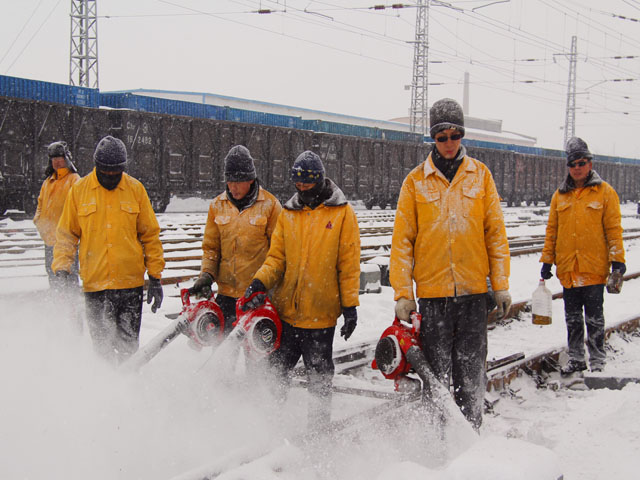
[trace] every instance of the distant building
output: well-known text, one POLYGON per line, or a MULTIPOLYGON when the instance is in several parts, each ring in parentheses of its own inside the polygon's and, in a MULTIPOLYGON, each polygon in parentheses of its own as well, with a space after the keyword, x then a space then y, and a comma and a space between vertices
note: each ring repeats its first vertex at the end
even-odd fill
MULTIPOLYGON (((305 120, 319 120, 384 129, 404 131, 410 131, 409 122, 409 117, 402 117, 390 120, 379 120, 340 114, 284 105, 276 104, 209 93, 172 91, 148 89, 132 89, 105 93, 128 93, 137 95, 229 107, 233 108, 299 117, 305 120)), ((512 144, 526 146, 535 146, 537 138, 509 131, 502 131, 502 120, 482 119, 465 115, 465 121, 466 139, 512 144)))

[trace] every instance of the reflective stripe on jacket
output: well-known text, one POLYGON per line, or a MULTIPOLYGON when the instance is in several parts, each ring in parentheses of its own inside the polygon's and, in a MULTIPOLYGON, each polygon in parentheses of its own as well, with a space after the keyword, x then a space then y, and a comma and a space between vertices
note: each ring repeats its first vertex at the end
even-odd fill
POLYGON ((80 178, 79 174, 71 172, 68 168, 60 168, 44 180, 39 195, 37 209, 33 221, 42 239, 47 246, 54 246, 56 239, 56 230, 58 222, 62 213, 66 197, 73 184, 77 182, 80 178))
POLYGON ((287 203, 279 216, 271 241, 271 246, 266 260, 255 276, 269 289, 276 287, 272 296, 273 302, 282 320, 298 328, 319 329, 335 326, 343 307, 359 306, 360 248, 359 229, 355 213, 338 187, 328 179, 333 190, 332 198, 312 210, 307 207, 297 207, 294 198, 287 203))
POLYGON ((414 299, 413 284, 415 280, 418 298, 452 297, 487 292, 487 275, 494 290, 507 290, 510 271, 510 253, 499 198, 491 173, 485 165, 471 157, 465 156, 451 184, 434 165, 430 154, 427 160, 412 170, 404 180, 399 197, 393 233, 390 261, 390 282, 393 288, 396 300, 402 297, 414 299))
POLYGON ((544 263, 556 264, 556 273, 560 279, 564 278, 563 286, 570 289, 570 272, 578 271, 599 276, 605 279, 608 275, 611 261, 625 263, 625 257, 622 238, 621 214, 618 195, 610 185, 602 180, 594 170, 591 183, 580 189, 572 189, 563 193, 559 190, 554 193, 551 203, 544 247, 540 261, 544 263))
POLYGON ((105 189, 99 183, 94 169, 92 173, 84 177, 73 186, 67 198, 58 226, 52 271, 70 270, 78 242, 80 242, 79 251, 80 270, 84 291, 97 291, 138 287, 144 285, 144 274, 147 269, 149 275, 159 279, 164 267, 163 249, 159 236, 160 229, 144 186, 139 181, 124 173, 118 186, 112 190, 105 189))
POLYGON ((271 236, 275 228, 278 215, 282 208, 278 200, 270 193, 260 187, 255 203, 241 212, 229 199, 225 191, 213 200, 209 209, 202 247, 203 251, 202 271, 210 273, 218 283, 218 293, 235 298, 240 297, 245 291, 255 274, 266 258, 269 249, 271 236))

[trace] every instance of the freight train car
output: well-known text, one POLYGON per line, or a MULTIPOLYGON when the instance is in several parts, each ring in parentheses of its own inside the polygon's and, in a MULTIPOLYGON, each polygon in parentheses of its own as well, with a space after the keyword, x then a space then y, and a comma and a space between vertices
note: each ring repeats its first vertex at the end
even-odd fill
MULTIPOLYGON (((66 140, 80 174, 88 174, 93 167, 92 155, 96 144, 105 135, 110 134, 124 141, 129 155, 128 172, 144 184, 156 211, 164 211, 172 195, 212 198, 224 189, 223 167, 225 154, 235 144, 247 145, 256 160, 256 166, 261 182, 283 202, 294 192, 288 173, 296 156, 306 149, 314 150, 324 161, 328 176, 335 179, 349 199, 362 201, 368 207, 395 207, 402 182, 408 172, 427 157, 433 144, 416 141, 415 134, 325 122, 312 122, 234 109, 143 97, 144 101, 127 94, 98 95, 96 91, 76 90, 71 87, 0 76, 0 214, 10 208, 34 212, 39 191, 47 164, 46 146, 54 140, 66 140), (99 99, 111 106, 98 108, 99 99), (140 109, 114 108, 122 105, 132 106, 140 109), (314 131, 300 126, 325 130, 314 131)), ((491 170, 501 197, 509 205, 547 203, 566 174, 565 160, 561 151, 463 140, 469 155, 485 163, 491 170)), ((640 160, 595 156, 595 168, 617 191, 622 201, 637 201, 640 184, 640 160)))

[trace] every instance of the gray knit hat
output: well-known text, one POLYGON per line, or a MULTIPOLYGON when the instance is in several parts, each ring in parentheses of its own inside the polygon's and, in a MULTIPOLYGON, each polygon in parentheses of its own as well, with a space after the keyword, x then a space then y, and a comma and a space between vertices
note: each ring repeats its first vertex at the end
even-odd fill
POLYGON ((593 157, 585 141, 578 137, 573 137, 568 140, 565 148, 567 156, 567 165, 578 159, 585 158, 591 160, 593 157))
POLYGON ((444 98, 434 103, 429 111, 430 127, 430 137, 435 140, 435 135, 442 131, 453 128, 458 130, 464 136, 465 132, 464 123, 464 115, 462 107, 454 100, 450 98, 444 98))

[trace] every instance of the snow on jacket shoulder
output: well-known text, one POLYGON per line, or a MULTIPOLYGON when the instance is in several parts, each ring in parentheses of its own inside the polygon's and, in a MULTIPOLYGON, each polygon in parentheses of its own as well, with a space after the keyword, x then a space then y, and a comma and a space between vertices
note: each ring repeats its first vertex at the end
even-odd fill
POLYGON ((451 183, 435 167, 429 154, 427 160, 412 170, 405 179, 400 192, 392 240, 390 263, 390 280, 396 300, 402 297, 414 299, 413 281, 419 298, 450 297, 487 292, 487 275, 494 290, 507 290, 510 271, 510 255, 504 222, 497 191, 490 171, 484 164, 466 155, 451 183))
POLYGON ((116 289, 136 288, 143 285, 145 270, 151 277, 160 278, 164 267, 163 249, 159 237, 160 229, 144 186, 137 180, 125 173, 117 187, 112 190, 105 189, 98 183, 95 170, 78 181, 69 192, 58 226, 52 268, 54 272, 70 269, 78 242, 80 243, 79 251, 80 271, 84 290, 89 292, 116 289))
POLYGON ((44 180, 39 194, 37 208, 33 221, 42 239, 47 246, 54 246, 56 239, 56 230, 58 222, 62 213, 67 195, 72 186, 81 178, 77 173, 72 172, 67 168, 60 168, 55 172, 44 180))
POLYGON ((623 245, 620 207, 618 195, 612 187, 601 179, 594 170, 592 176, 583 189, 561 188, 554 193, 551 203, 544 247, 540 261, 545 263, 556 264, 558 275, 574 271, 575 263, 578 263, 580 272, 595 274, 604 277, 608 276, 611 261, 626 262, 623 245))
POLYGON ((202 271, 210 273, 215 279, 218 285, 218 293, 235 298, 240 297, 245 291, 256 272, 266 258, 277 219, 282 208, 279 201, 272 194, 260 187, 255 203, 241 212, 229 199, 225 191, 212 201, 209 209, 202 247, 203 251, 202 271))
POLYGON ((312 210, 307 207, 296 208, 296 201, 288 201, 278 219, 267 258, 254 277, 261 280, 268 289, 273 289, 272 300, 282 320, 298 328, 320 329, 335 326, 343 307, 359 306, 360 248, 359 229, 355 213, 338 187, 329 180, 333 193, 330 199, 312 210))

